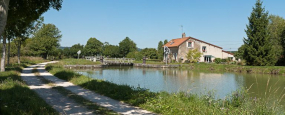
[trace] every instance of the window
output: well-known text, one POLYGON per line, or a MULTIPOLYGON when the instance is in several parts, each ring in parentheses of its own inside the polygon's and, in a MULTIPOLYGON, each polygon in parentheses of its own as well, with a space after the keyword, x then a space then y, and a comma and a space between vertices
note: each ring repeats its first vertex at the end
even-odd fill
POLYGON ((187 45, 188 48, 193 48, 193 42, 188 42, 187 45))
POLYGON ((202 48, 202 52, 206 52, 206 46, 203 46, 202 48))

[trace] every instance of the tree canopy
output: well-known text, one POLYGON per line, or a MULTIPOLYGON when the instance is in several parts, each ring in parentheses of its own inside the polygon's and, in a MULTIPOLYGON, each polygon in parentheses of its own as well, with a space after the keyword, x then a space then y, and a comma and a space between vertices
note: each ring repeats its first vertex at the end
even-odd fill
POLYGON ((60 46, 59 42, 61 37, 62 37, 61 32, 55 25, 51 24, 43 24, 43 25, 39 30, 35 32, 33 39, 33 41, 30 47, 37 55, 41 55, 45 58, 48 58, 48 55, 54 50, 60 46))
MULTIPOLYGON (((69 56, 70 54, 73 58, 77 58, 78 56, 77 52, 80 50, 83 51, 84 47, 84 45, 80 45, 78 42, 78 44, 74 44, 69 50, 69 54, 70 52, 69 56)), ((83 55, 80 55, 81 58, 83 55)))
POLYGON ((100 54, 102 54, 103 48, 103 43, 95 38, 90 38, 87 42, 87 43, 84 48, 84 52, 86 56, 92 56, 100 54))
POLYGON ((159 60, 163 60, 163 53, 164 55, 163 45, 164 45, 162 41, 159 41, 157 49, 157 55, 159 60))
POLYGON ((115 45, 106 44, 108 45, 104 45, 104 48, 103 55, 110 57, 119 57, 119 46, 115 45))
POLYGON ((248 29, 244 31, 247 33, 247 38, 244 38, 244 48, 245 48, 243 57, 246 61, 248 65, 262 66, 269 65, 274 65, 277 60, 273 58, 276 57, 272 49, 270 44, 271 44, 269 39, 270 37, 267 30, 269 21, 268 16, 268 12, 265 12, 265 8, 262 8, 262 1, 258 0, 257 1, 249 18, 248 17, 249 23, 246 27, 248 29))
POLYGON ((120 57, 126 57, 126 55, 130 52, 138 50, 137 49, 136 44, 128 37, 127 37, 119 43, 120 57))

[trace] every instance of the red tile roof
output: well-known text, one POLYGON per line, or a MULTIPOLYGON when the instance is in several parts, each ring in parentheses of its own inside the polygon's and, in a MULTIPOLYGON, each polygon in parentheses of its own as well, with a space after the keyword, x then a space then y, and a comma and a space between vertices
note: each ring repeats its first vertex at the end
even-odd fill
POLYGON ((178 47, 179 46, 187 40, 190 38, 186 37, 184 38, 173 39, 164 45, 164 46, 171 47, 178 47))
POLYGON ((217 47, 221 49, 223 48, 206 42, 192 37, 185 37, 183 38, 179 38, 170 40, 169 42, 164 45, 164 46, 171 47, 177 47, 181 45, 183 43, 189 39, 193 39, 193 40, 201 42, 206 44, 211 45, 215 47, 217 47))

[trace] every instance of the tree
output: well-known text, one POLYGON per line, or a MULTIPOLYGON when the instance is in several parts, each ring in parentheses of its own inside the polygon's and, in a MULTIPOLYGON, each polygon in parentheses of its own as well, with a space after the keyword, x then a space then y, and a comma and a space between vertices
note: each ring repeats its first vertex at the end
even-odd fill
POLYGON ((272 48, 273 51, 276 57, 274 58, 279 61, 275 64, 278 65, 282 65, 283 62, 282 61, 281 57, 283 54, 284 50, 282 46, 281 41, 282 32, 284 31, 285 25, 285 19, 279 16, 275 15, 270 15, 269 18, 268 31, 270 37, 270 41, 272 48))
POLYGON ((107 44, 108 45, 104 45, 104 48, 103 55, 110 57, 119 57, 119 46, 115 45, 111 45, 107 44))
POLYGON ((161 41, 159 41, 157 49, 157 53, 158 57, 159 60, 163 60, 164 49, 163 48, 163 42, 161 41))
POLYGON ((24 28, 35 20, 39 18, 41 15, 52 7, 57 10, 61 9, 62 0, 47 0, 43 1, 25 0, 11 0, 13 1, 7 0, 0 0, 0 36, 3 36, 3 46, 1 62, 1 71, 5 71, 5 67, 6 47, 6 35, 3 35, 4 30, 6 26, 17 26, 20 31, 24 29, 18 27, 24 27, 24 28), (9 16, 8 13, 8 9, 9 11, 9 16))
POLYGON ((163 45, 164 43, 164 45, 168 43, 168 41, 169 40, 165 39, 163 45))
POLYGON ((145 48, 141 51, 139 52, 143 55, 141 56, 145 56, 150 59, 157 59, 158 55, 157 57, 157 50, 153 48, 145 48))
POLYGON ((120 57, 126 57, 126 56, 128 53, 133 51, 137 51, 137 48, 135 43, 128 37, 127 37, 119 43, 120 57))
POLYGON ((103 43, 95 38, 90 38, 87 42, 87 43, 84 48, 85 55, 88 56, 92 56, 100 54, 102 54, 103 48, 103 43))
POLYGON ((62 4, 62 0, 46 0, 42 1, 28 0, 11 0, 13 1, 7 0, 0 0, 0 37, 4 31, 6 24, 9 25, 18 25, 18 23, 28 23, 28 24, 35 20, 36 20, 45 12, 51 8, 49 7, 51 7, 57 10, 60 10, 62 4), (19 22, 19 19, 23 19, 23 18, 26 20, 22 21, 19 22), (9 14, 8 12, 9 9, 9 14))
POLYGON ((283 48, 283 51, 281 56, 283 65, 285 64, 285 56, 284 58, 285 54, 285 28, 284 26, 283 31, 281 35, 281 44, 283 48))
POLYGON ((40 55, 44 57, 42 58, 48 59, 49 54, 55 49, 59 47, 61 45, 59 44, 60 38, 63 36, 59 33, 61 32, 55 25, 51 24, 43 24, 43 25, 39 30, 35 32, 33 39, 33 41, 30 47, 31 47, 31 50, 35 51, 37 55, 40 55))
MULTIPOLYGON (((85 46, 81 45, 79 43, 74 45, 70 48, 69 52, 70 50, 69 54, 70 52, 70 54, 73 58, 77 58, 78 56, 77 52, 80 50, 83 51, 84 47, 85 46)), ((81 57, 83 56, 81 55, 80 55, 81 57)))
POLYGON ((64 48, 63 51, 63 55, 66 57, 70 58, 71 56, 70 49, 68 48, 64 48))
POLYGON ((135 51, 131 51, 133 52, 129 52, 126 57, 129 58, 133 58, 138 61, 141 60, 142 60, 143 56, 141 52, 135 51))
POLYGON ((234 55, 236 59, 243 59, 244 52, 245 48, 245 45, 241 45, 243 46, 239 47, 237 53, 236 51, 234 55))
POLYGON ((198 49, 189 49, 188 53, 187 53, 186 57, 189 62, 194 63, 198 62, 203 53, 199 52, 198 49))
POLYGON ((244 42, 245 48, 243 57, 247 62, 248 65, 261 66, 269 65, 273 65, 278 61, 274 58, 276 57, 272 49, 271 44, 269 38, 268 29, 267 31, 269 21, 268 18, 268 12, 265 12, 265 10, 262 6, 262 1, 258 0, 257 1, 249 19, 248 17, 249 23, 246 27, 248 28, 245 31, 247 35, 247 38, 244 38, 244 42))

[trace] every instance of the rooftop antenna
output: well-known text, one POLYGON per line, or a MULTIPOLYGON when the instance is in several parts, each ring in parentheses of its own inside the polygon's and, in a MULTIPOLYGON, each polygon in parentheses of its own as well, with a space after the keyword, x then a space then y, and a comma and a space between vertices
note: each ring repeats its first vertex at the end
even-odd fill
POLYGON ((183 25, 181 25, 182 35, 183 33, 183 25))

